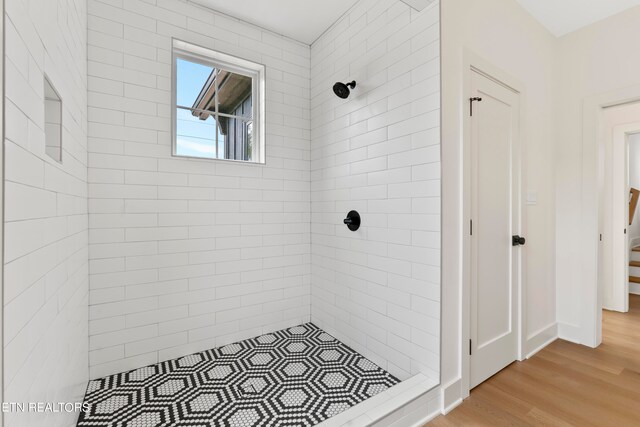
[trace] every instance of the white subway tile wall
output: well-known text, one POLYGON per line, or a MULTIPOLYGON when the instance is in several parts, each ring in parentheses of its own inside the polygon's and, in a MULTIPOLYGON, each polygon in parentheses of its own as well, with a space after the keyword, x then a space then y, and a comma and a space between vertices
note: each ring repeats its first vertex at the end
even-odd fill
MULTIPOLYGON (((4 402, 81 402, 88 378, 87 358, 88 312, 87 124, 87 90, 86 63, 87 13, 85 0, 14 0, 5 2, 6 57, 5 182, 4 349, 4 402), (62 122, 62 165, 45 154, 45 106, 44 77, 45 73, 63 99, 62 122)), ((75 422, 77 414, 7 412, 3 422, 8 426, 68 426, 75 422)))
POLYGON ((88 75, 90 303, 90 375, 94 378, 229 343, 310 320, 310 47, 182 0, 88 0, 88 75), (171 38, 179 39, 266 65, 266 165, 178 158, 171 157, 171 38))
POLYGON ((420 13, 400 1, 362 0, 311 46, 311 89, 312 321, 399 378, 404 379, 419 372, 435 379, 439 379, 440 303, 440 112, 439 14, 438 1, 420 13), (337 98, 330 89, 336 81, 346 82, 356 80, 357 86, 347 101, 337 98), (351 209, 359 210, 363 226, 356 232, 349 231, 341 222, 351 209))

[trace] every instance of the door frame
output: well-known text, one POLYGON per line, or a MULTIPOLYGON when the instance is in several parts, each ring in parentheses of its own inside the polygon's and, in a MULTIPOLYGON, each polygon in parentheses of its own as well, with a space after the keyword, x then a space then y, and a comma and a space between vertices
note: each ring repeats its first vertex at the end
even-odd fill
MULTIPOLYGON (((630 186, 629 179, 629 136, 640 133, 640 121, 622 124, 608 123, 602 143, 610 146, 612 155, 610 159, 605 156, 605 170, 611 171, 610 178, 610 186, 603 185, 603 199, 600 203, 600 209, 603 209, 603 218, 599 218, 600 232, 604 234, 609 228, 602 219, 610 217, 612 235, 603 240, 599 247, 599 254, 604 266, 608 265, 610 274, 612 298, 609 306, 605 307, 605 299, 603 294, 603 309, 624 312, 629 312, 629 237, 628 233, 623 236, 617 234, 621 241, 616 241, 615 230, 629 229, 629 208, 628 203, 617 205, 621 200, 615 196, 615 185, 620 183, 620 173, 624 173, 624 180, 626 188, 623 194, 628 195, 630 186), (615 153, 616 149, 623 149, 624 172, 618 171, 615 153), (616 255, 622 254, 622 260, 616 263, 616 255), (608 250, 604 250, 604 244, 611 241, 611 245, 607 245, 608 250), (613 204, 606 203, 613 200, 613 204)), ((598 287, 604 290, 603 275, 598 275, 598 287)), ((606 182, 606 176, 598 178, 606 182)), ((604 182, 599 182, 600 186, 604 182)))
MULTIPOLYGON (((463 55, 463 83, 464 111, 460 112, 462 116, 462 191, 462 203, 463 217, 461 234, 462 240, 461 334, 460 351, 461 373, 461 397, 466 398, 470 392, 470 367, 469 342, 471 334, 471 242, 469 230, 471 215, 471 184, 470 180, 471 162, 471 118, 469 112, 469 99, 472 95, 471 80, 471 72, 477 72, 520 95, 519 124, 519 136, 516 141, 518 154, 513 166, 519 173, 515 176, 519 210, 519 224, 514 224, 521 235, 527 237, 526 216, 523 200, 523 191, 526 174, 524 166, 525 149, 524 137, 526 130, 524 122, 525 98, 524 85, 518 80, 473 52, 465 48, 463 55)), ((516 306, 517 360, 523 360, 526 354, 524 334, 526 327, 526 260, 522 253, 526 246, 513 255, 518 265, 519 277, 515 284, 516 306)))
POLYGON ((580 199, 581 214, 580 219, 579 248, 577 252, 582 268, 577 273, 583 292, 576 296, 576 301, 580 308, 580 323, 578 327, 568 338, 572 341, 594 348, 600 345, 602 341, 602 322, 603 290, 599 280, 598 266, 600 246, 599 242, 600 226, 600 203, 599 186, 600 182, 599 169, 602 159, 600 153, 600 148, 603 143, 604 121, 604 108, 640 102, 640 85, 611 91, 607 93, 585 98, 583 105, 582 122, 582 181, 580 199))

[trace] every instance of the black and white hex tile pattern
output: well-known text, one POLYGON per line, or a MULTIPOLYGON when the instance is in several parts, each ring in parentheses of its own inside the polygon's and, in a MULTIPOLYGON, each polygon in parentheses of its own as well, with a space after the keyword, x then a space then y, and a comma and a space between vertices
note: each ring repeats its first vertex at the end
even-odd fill
POLYGON ((153 427, 184 426, 211 427, 313 426, 398 383, 398 379, 312 324, 308 323, 211 350, 91 381, 86 392, 85 401, 90 409, 79 415, 78 426, 153 427))

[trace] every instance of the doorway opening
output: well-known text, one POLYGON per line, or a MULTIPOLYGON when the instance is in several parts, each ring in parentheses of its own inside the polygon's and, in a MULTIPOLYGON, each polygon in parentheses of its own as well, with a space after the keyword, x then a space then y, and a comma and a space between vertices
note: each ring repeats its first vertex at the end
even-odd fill
POLYGON ((599 227, 598 287, 602 292, 602 309, 626 313, 629 309, 629 292, 640 290, 639 284, 631 281, 640 281, 640 216, 636 219, 636 209, 640 193, 640 103, 634 103, 605 108, 603 112, 603 132, 600 145, 599 202, 600 206, 599 227))
MULTIPOLYGON (((618 270, 629 268, 623 258, 618 257, 615 264, 612 251, 606 250, 605 244, 614 238, 621 239, 628 224, 613 230, 614 222, 605 220, 605 196, 610 189, 605 184, 607 159, 606 155, 607 145, 613 146, 614 131, 624 142, 627 135, 637 133, 640 128, 640 85, 616 90, 583 99, 583 110, 581 158, 582 162, 582 183, 579 196, 580 201, 575 210, 576 218, 579 224, 575 238, 580 265, 575 274, 580 284, 580 292, 575 303, 575 309, 580 323, 574 327, 567 327, 560 334, 571 341, 595 348, 602 343, 602 327, 605 287, 607 281, 624 286, 629 277, 622 273, 622 279, 613 281, 606 265, 616 265, 618 270), (617 110, 625 112, 626 116, 607 124, 606 114, 617 110)), ((617 209, 622 209, 629 204, 628 194, 624 188, 617 190, 623 194, 621 203, 616 202, 617 209)), ((624 248, 624 245, 613 245, 618 248, 624 248)), ((620 311, 625 311, 624 305, 620 311)))
POLYGON ((596 145, 598 201, 597 214, 598 239, 597 254, 597 271, 595 332, 591 346, 596 347, 603 341, 614 340, 625 332, 622 325, 636 318, 632 316, 625 320, 621 320, 629 311, 636 312, 640 311, 640 289, 640 269, 640 216, 637 212, 638 202, 640 198, 640 102, 634 101, 601 106, 597 141, 596 145))
POLYGON ((630 309, 630 294, 640 296, 640 214, 638 214, 638 203, 640 200, 640 133, 635 133, 627 136, 628 169, 629 205, 628 213, 629 217, 628 240, 629 255, 628 268, 628 288, 625 294, 627 299, 627 308, 630 309))

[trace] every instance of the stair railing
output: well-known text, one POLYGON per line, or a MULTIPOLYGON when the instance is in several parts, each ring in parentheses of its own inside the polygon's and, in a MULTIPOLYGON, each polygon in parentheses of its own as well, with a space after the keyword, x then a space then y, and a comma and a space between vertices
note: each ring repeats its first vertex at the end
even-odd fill
POLYGON ((633 221, 639 198, 640 198, 640 192, 639 190, 634 188, 630 188, 629 201, 629 225, 631 225, 633 221))

